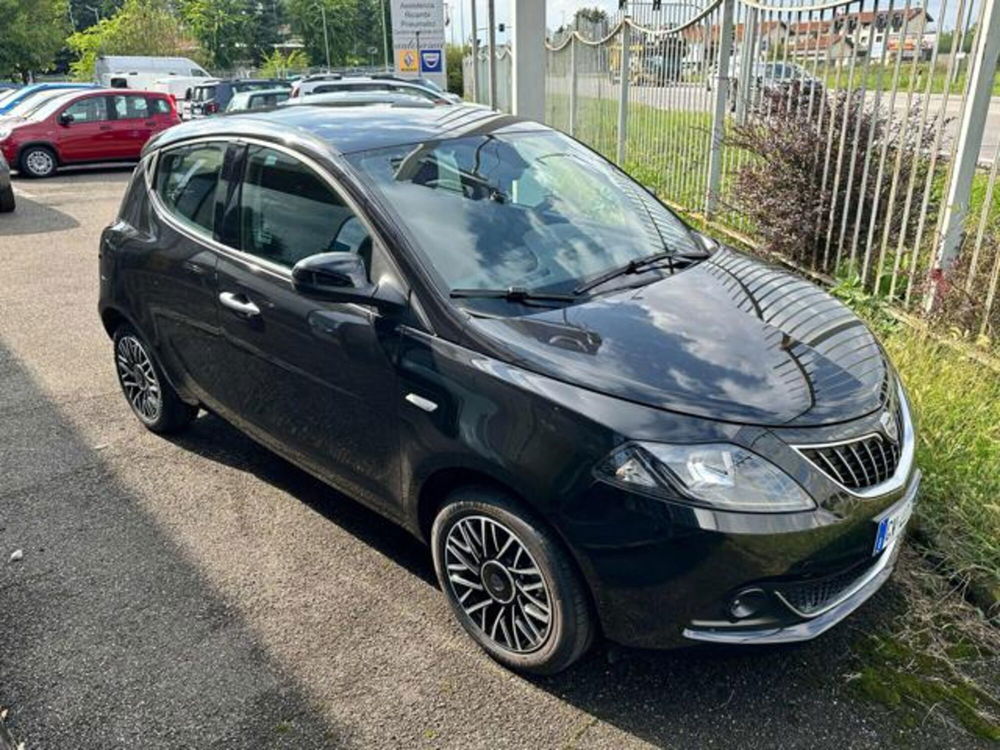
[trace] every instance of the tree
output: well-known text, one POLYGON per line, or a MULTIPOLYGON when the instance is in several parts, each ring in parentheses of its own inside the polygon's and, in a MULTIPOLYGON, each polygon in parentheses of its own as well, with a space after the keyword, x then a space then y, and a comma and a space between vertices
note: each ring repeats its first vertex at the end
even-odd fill
POLYGON ((274 78, 284 78, 290 73, 301 73, 310 67, 310 61, 308 55, 302 50, 292 50, 285 54, 276 49, 264 58, 260 71, 261 75, 274 78))
POLYGON ((18 78, 24 82, 28 81, 33 72, 47 69, 52 66, 69 29, 68 0, 0 0, 0 78, 18 78))
POLYGON ((180 0, 179 5, 181 16, 192 33, 209 55, 212 65, 218 68, 228 69, 241 62, 258 64, 276 40, 263 32, 270 29, 276 37, 275 7, 273 3, 267 4, 253 0, 180 0))
POLYGON ((464 76, 463 59, 467 54, 471 54, 471 47, 468 45, 459 45, 449 44, 446 48, 447 88, 449 92, 454 93, 460 96, 464 96, 464 76))
POLYGON ((383 49, 381 0, 287 0, 287 14, 294 32, 302 38, 311 60, 326 62, 326 46, 329 46, 331 66, 352 66, 370 63, 371 59, 370 49, 375 49, 379 57, 383 49), (324 43, 323 10, 326 17, 327 38, 324 43))
POLYGON ((74 76, 80 80, 90 80, 93 76, 94 66, 98 57, 104 55, 192 56, 196 58, 200 57, 197 45, 185 32, 170 0, 125 0, 120 10, 110 18, 106 18, 82 31, 73 34, 65 41, 78 58, 71 66, 74 76))

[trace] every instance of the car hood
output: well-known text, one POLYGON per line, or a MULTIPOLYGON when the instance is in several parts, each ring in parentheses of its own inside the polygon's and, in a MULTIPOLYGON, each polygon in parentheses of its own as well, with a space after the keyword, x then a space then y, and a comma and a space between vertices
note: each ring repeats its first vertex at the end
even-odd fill
POLYGON ((517 365, 580 386, 658 408, 726 421, 765 426, 808 426, 847 421, 867 414, 882 406, 890 370, 882 350, 870 331, 848 308, 814 284, 728 249, 720 249, 709 260, 646 286, 603 295, 575 305, 513 318, 473 318, 472 325, 517 365))

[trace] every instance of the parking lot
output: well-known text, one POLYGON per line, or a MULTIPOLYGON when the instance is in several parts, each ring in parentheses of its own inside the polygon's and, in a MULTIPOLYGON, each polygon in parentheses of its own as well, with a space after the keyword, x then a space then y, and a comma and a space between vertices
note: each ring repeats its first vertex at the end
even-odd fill
POLYGON ((479 652, 454 621, 436 586, 428 552, 408 534, 269 453, 214 416, 203 414, 188 434, 168 440, 145 431, 129 411, 115 381, 109 343, 97 316, 97 236, 115 214, 129 170, 86 170, 43 181, 16 180, 18 211, 0 217, 0 659, 0 705, 9 707, 8 726, 30 748, 193 747, 539 747, 718 746, 771 747, 972 746, 937 722, 905 728, 896 716, 855 696, 850 678, 857 668, 850 646, 900 606, 900 592, 890 584, 858 614, 822 639, 801 646, 747 651, 698 649, 669 653, 598 648, 581 664, 557 677, 528 680, 507 672, 479 652), (22 560, 7 562, 14 550, 23 550, 22 560))

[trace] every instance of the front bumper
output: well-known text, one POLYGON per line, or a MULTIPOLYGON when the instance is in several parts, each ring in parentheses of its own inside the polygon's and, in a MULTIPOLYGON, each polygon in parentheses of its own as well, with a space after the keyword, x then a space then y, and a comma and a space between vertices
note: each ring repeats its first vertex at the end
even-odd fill
POLYGON ((919 492, 920 472, 914 467, 903 486, 883 496, 862 500, 855 514, 841 518, 821 508, 813 512, 765 515, 702 512, 633 495, 613 495, 622 491, 604 486, 586 503, 607 513, 601 522, 589 513, 587 524, 569 522, 562 527, 571 531, 571 543, 589 580, 605 636, 616 643, 645 648, 670 648, 697 642, 760 644, 808 640, 821 634, 855 611, 883 585, 893 570, 902 541, 898 539, 875 557, 872 553, 878 526, 877 519, 914 500, 919 492), (742 620, 733 614, 732 603, 742 591, 759 588, 766 602, 742 620), (614 528, 615 539, 598 531, 614 528))
MULTIPOLYGON (((683 630, 683 636, 688 640, 716 643, 743 645, 761 645, 811 640, 835 626, 852 613, 878 591, 891 575, 899 555, 903 539, 899 537, 875 559, 874 563, 861 571, 856 579, 835 595, 811 616, 805 616, 776 593, 776 598, 794 615, 803 618, 800 622, 780 626, 718 622, 712 623, 695 622, 683 630)), ((920 474, 917 470, 905 494, 894 506, 915 502, 919 490, 920 474)))

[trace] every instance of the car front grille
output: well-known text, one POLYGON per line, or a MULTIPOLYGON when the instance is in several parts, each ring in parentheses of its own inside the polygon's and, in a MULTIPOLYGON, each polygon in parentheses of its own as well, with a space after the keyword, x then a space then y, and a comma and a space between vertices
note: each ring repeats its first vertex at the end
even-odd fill
POLYGON ((800 452, 827 476, 850 490, 864 490, 885 482, 894 475, 900 459, 900 445, 879 434, 874 434, 862 438, 833 445, 815 447, 803 446, 799 448, 800 452))

